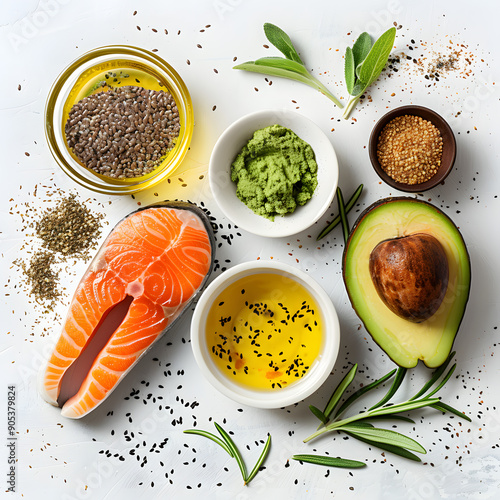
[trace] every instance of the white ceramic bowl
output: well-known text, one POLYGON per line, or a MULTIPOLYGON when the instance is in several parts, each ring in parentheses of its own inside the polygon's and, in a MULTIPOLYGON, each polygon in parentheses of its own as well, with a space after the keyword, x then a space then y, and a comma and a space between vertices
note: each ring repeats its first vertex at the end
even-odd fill
POLYGON ((198 301, 191 324, 191 342, 194 356, 202 374, 218 391, 237 402, 250 406, 261 408, 278 408, 290 405, 303 400, 317 390, 324 382, 332 370, 338 355, 340 339, 340 330, 339 321, 334 307, 327 293, 307 274, 288 265, 276 262, 260 260, 241 264, 229 269, 215 279, 207 288, 198 301), (304 377, 285 388, 276 390, 262 390, 247 388, 234 382, 221 372, 212 359, 206 339, 206 329, 207 317, 212 305, 222 291, 231 284, 245 277, 262 273, 280 274, 294 280, 304 287, 317 302, 321 316, 323 328, 323 338, 318 357, 304 377))
POLYGON ((283 237, 292 235, 307 229, 321 217, 330 206, 337 188, 339 171, 335 151, 329 139, 317 125, 309 119, 298 113, 286 110, 263 110, 244 116, 228 127, 219 138, 213 149, 209 166, 209 182, 214 197, 224 214, 240 228, 257 235, 271 237, 283 237), (254 213, 236 196, 236 184, 231 181, 231 165, 242 148, 252 138, 254 131, 274 124, 278 124, 290 129, 311 146, 315 154, 318 167, 318 185, 311 199, 303 206, 298 207, 294 212, 283 217, 280 216, 271 221, 254 213))

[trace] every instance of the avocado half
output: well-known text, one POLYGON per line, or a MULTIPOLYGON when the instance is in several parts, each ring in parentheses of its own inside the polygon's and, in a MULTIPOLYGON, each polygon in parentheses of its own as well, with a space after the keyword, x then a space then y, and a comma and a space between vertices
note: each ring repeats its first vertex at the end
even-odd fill
POLYGON ((471 279, 470 259, 462 235, 449 217, 432 204, 409 197, 395 197, 379 200, 366 209, 360 216, 351 232, 345 247, 343 257, 343 278, 351 304, 367 330, 376 342, 396 364, 402 367, 410 368, 417 365, 419 359, 428 367, 433 368, 440 366, 448 357, 464 314, 469 295, 471 279), (369 263, 372 250, 381 242, 419 233, 428 234, 435 237, 444 249, 448 262, 449 275, 447 289, 440 306, 432 316, 419 323, 412 322, 399 316, 390 310, 380 297, 370 276, 369 263))

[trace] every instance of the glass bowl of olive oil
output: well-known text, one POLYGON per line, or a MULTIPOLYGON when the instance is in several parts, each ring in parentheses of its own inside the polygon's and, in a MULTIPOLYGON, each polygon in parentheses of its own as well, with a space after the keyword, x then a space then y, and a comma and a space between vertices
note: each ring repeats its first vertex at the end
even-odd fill
POLYGON ((98 48, 84 54, 68 66, 58 77, 50 90, 45 109, 45 133, 52 155, 64 172, 79 184, 98 193, 109 194, 132 194, 153 186, 172 175, 187 154, 193 133, 194 121, 192 102, 188 89, 178 73, 165 61, 154 53, 137 47, 112 45, 98 48), (75 104, 92 95, 127 86, 141 87, 148 90, 168 92, 174 100, 178 111, 180 126, 179 133, 172 146, 161 158, 153 170, 144 175, 128 178, 112 178, 94 171, 83 163, 68 144, 65 128, 71 110, 75 104))
POLYGON ((340 336, 339 322, 334 306, 325 291, 307 274, 293 267, 276 262, 259 260, 238 265, 226 271, 212 282, 199 300, 194 313, 191 326, 191 339, 194 356, 202 374, 216 389, 233 400, 250 406, 262 408, 279 408, 293 404, 306 398, 321 386, 332 370, 338 355, 340 336))

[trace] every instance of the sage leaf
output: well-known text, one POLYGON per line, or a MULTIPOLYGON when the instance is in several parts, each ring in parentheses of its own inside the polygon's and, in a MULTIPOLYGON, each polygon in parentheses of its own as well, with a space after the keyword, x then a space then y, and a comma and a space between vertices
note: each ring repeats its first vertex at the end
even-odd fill
POLYGON ((296 50, 290 38, 282 29, 275 25, 270 23, 264 23, 264 31, 267 38, 274 46, 284 54, 287 59, 303 64, 301 59, 296 50))
POLYGON ((373 446, 377 447, 381 449, 408 459, 416 461, 421 463, 421 458, 406 449, 393 445, 377 442, 366 438, 359 435, 355 435, 349 432, 345 432, 350 436, 360 441, 373 446))
POLYGON ((417 452, 425 454, 426 450, 416 441, 409 437, 392 430, 377 428, 362 427, 347 425, 336 429, 349 432, 354 435, 369 439, 375 442, 391 445, 417 452))
POLYGON ((362 32, 359 36, 353 46, 352 51, 354 59, 354 66, 357 67, 362 64, 365 59, 370 51, 372 47, 372 41, 370 35, 366 32, 362 32))
POLYGON ((342 380, 339 384, 334 392, 330 398, 323 413, 328 419, 331 414, 340 400, 345 391, 354 378, 356 374, 358 364, 355 364, 342 380))
POLYGON ((356 77, 355 70, 355 64, 354 60, 353 51, 350 47, 347 46, 345 56, 344 67, 345 81, 348 93, 351 94, 353 89, 356 77))
POLYGON ((394 369, 384 376, 379 379, 360 389, 351 395, 341 406, 336 412, 335 417, 339 416, 341 414, 350 406, 360 397, 364 394, 375 388, 379 385, 383 383, 390 378, 391 378, 396 371, 396 369, 394 369))
POLYGON ((367 466, 364 462, 348 459, 344 459, 339 457, 335 457, 315 455, 300 454, 292 456, 292 459, 303 462, 319 465, 327 466, 331 467, 350 468, 359 468, 367 466))
POLYGON ((394 381, 391 387, 384 397, 377 403, 368 410, 372 410, 382 406, 389 401, 399 388, 406 374, 407 368, 399 367, 394 381))
POLYGON ((268 437, 261 454, 254 467, 246 479, 244 484, 247 485, 255 476, 258 472, 261 466, 265 460, 269 452, 271 444, 271 436, 272 435, 268 434, 268 437))
POLYGON ((354 97, 358 97, 362 95, 368 86, 366 83, 362 82, 359 80, 357 80, 351 94, 354 97))
POLYGON ((372 84, 378 77, 386 64, 394 44, 396 33, 396 28, 392 27, 380 36, 380 38, 375 42, 370 51, 364 60, 361 68, 359 72, 359 79, 368 86, 372 84))
POLYGON ((284 54, 286 58, 276 57, 267 57, 247 62, 234 66, 233 69, 244 70, 274 76, 285 78, 300 82, 312 87, 319 91, 327 97, 339 108, 343 109, 343 105, 321 82, 309 73, 303 64, 288 35, 278 27, 270 23, 264 24, 264 30, 269 41, 274 45, 284 54))
POLYGON ((255 64, 269 67, 273 67, 277 69, 281 68, 281 69, 299 74, 309 79, 311 75, 309 73, 303 65, 294 61, 280 57, 266 57, 255 60, 255 64))

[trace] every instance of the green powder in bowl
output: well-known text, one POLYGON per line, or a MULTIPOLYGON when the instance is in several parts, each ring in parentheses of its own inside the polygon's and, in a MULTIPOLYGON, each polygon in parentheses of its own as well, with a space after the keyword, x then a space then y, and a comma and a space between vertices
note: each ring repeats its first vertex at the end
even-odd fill
POLYGON ((276 215, 281 216, 294 212, 297 206, 302 206, 310 200, 317 186, 317 165, 314 152, 310 145, 299 137, 292 130, 276 124, 255 131, 253 136, 243 148, 231 165, 231 179, 237 186, 236 193, 239 199, 255 213, 273 221, 276 215))

